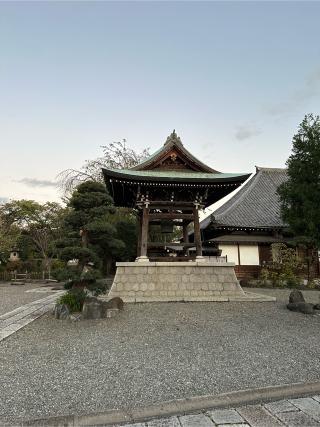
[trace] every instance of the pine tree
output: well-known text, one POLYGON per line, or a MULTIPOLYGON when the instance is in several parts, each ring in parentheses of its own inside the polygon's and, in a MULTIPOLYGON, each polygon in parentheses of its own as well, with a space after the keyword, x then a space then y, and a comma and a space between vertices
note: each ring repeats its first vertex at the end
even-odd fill
POLYGON ((320 118, 309 113, 304 119, 300 125, 298 131, 293 138, 293 144, 292 153, 287 161, 287 166, 288 180, 279 187, 278 191, 281 201, 281 213, 284 220, 296 236, 304 237, 306 242, 320 247, 320 118))
POLYGON ((118 238, 116 227, 108 220, 115 212, 112 199, 107 193, 104 185, 96 182, 88 181, 79 185, 72 195, 68 204, 69 212, 65 218, 66 234, 66 238, 58 245, 63 248, 61 251, 61 258, 66 260, 75 258, 79 260, 79 266, 82 267, 89 262, 94 263, 96 267, 100 267, 101 261, 105 269, 110 266, 110 262, 115 255, 125 247, 124 242, 118 238))

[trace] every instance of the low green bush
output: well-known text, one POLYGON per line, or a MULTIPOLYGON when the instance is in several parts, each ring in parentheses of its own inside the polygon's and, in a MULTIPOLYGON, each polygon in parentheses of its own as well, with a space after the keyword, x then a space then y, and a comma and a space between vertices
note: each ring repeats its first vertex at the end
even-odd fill
POLYGON ((65 304, 69 308, 70 312, 77 312, 81 311, 87 294, 83 289, 72 289, 67 292, 58 299, 58 304, 65 304))
POLYGON ((67 268, 58 268, 52 271, 52 277, 55 279, 60 282, 63 281, 72 280, 77 278, 78 276, 79 278, 79 273, 77 269, 71 268, 73 267, 69 268, 65 267, 67 268))

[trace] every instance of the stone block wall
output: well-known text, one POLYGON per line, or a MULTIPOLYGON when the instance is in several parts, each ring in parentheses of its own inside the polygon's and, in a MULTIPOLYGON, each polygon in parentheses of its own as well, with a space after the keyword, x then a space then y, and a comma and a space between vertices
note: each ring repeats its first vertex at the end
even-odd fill
POLYGON ((178 301, 228 301, 231 299, 244 298, 244 293, 236 277, 233 263, 189 262, 148 262, 144 263, 133 262, 131 263, 117 263, 117 269, 113 284, 109 294, 107 298, 120 297, 126 302, 178 301))

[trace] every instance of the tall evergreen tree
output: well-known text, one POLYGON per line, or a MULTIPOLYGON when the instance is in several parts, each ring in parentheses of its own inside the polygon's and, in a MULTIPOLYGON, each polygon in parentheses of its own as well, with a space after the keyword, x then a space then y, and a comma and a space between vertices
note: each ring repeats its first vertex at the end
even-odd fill
POLYGON ((293 144, 292 153, 287 161, 288 172, 288 180, 279 187, 278 191, 281 201, 281 213, 284 220, 290 227, 295 235, 304 237, 309 244, 314 244, 320 247, 320 118, 311 114, 305 116, 296 133, 293 138, 293 144))
POLYGON ((63 248, 60 257, 65 260, 76 258, 79 259, 80 267, 83 267, 87 262, 92 261, 97 267, 102 261, 104 272, 110 271, 110 267, 112 260, 118 257, 125 250, 125 244, 122 239, 118 237, 118 231, 113 219, 116 212, 112 199, 107 193, 104 185, 100 183, 91 181, 87 181, 79 185, 72 195, 69 201, 68 206, 70 210, 66 217, 65 221, 67 233, 66 238, 58 245, 63 248))

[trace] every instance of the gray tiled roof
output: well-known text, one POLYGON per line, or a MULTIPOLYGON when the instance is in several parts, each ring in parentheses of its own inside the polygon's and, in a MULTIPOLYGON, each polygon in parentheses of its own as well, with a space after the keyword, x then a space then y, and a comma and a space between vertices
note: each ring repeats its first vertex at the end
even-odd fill
POLYGON ((280 216, 280 202, 279 197, 276 192, 279 185, 287 179, 286 169, 264 168, 257 167, 256 174, 229 200, 215 211, 213 213, 211 217, 204 219, 201 223, 201 228, 204 229, 210 224, 212 216, 214 216, 217 226, 264 228, 276 228, 285 226, 280 216))

